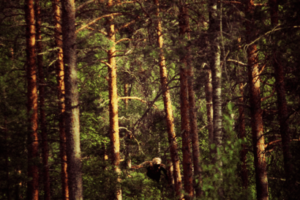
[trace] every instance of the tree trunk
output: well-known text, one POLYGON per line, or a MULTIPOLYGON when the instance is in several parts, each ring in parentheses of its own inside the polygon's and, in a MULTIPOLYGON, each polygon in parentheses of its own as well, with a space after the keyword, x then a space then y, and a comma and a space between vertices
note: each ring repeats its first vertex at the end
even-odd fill
POLYGON ((37 56, 37 62, 39 77, 39 90, 40 122, 41 127, 42 149, 43 171, 44 196, 44 200, 50 200, 50 179, 49 175, 48 156, 48 141, 47 137, 46 120, 44 106, 45 108, 44 91, 44 83, 43 62, 43 56, 39 54, 42 52, 42 45, 41 26, 40 5, 39 0, 35 0, 35 5, 36 27, 36 50, 38 55, 37 56))
POLYGON ((59 120, 60 149, 61 165, 61 174, 62 188, 62 192, 63 200, 68 200, 69 198, 68 176, 67 171, 67 162, 66 145, 65 122, 65 91, 64 74, 63 51, 62 32, 61 23, 61 19, 60 0, 52 0, 53 11, 54 15, 55 27, 55 46, 58 48, 57 53, 56 70, 56 74, 58 86, 57 85, 58 97, 59 120))
MULTIPOLYGON (((110 127, 110 136, 112 148, 112 163, 114 166, 114 171, 118 176, 117 181, 118 185, 116 186, 115 197, 116 199, 121 200, 122 198, 122 192, 120 183, 121 181, 119 176, 121 172, 119 165, 120 165, 120 147, 119 130, 118 107, 117 81, 117 69, 115 55, 116 57, 115 38, 115 31, 114 18, 110 17, 109 21, 108 38, 111 42, 112 45, 108 52, 108 60, 109 66, 108 70, 109 76, 109 98, 110 100, 109 105, 110 127)), ((108 7, 113 6, 113 0, 108 0, 108 7)))
MULTIPOLYGON (((288 113, 287 109, 286 94, 284 82, 284 71, 283 67, 280 62, 280 53, 277 52, 277 49, 273 49, 273 64, 275 72, 275 79, 277 96, 278 112, 280 127, 280 132, 282 140, 282 146, 284 162, 284 168, 287 182, 286 187, 289 198, 291 199, 292 192, 294 188, 292 181, 292 175, 291 177, 292 169, 291 156, 290 147, 290 143, 289 128, 287 119, 288 113)), ((270 9, 271 15, 271 23, 273 27, 278 26, 278 4, 277 0, 269 0, 270 9)))
MULTIPOLYGON (((243 139, 243 141, 246 137, 245 127, 245 123, 244 104, 244 94, 243 90, 244 86, 244 83, 240 82, 239 84, 240 92, 241 97, 239 99, 239 103, 242 105, 239 105, 239 138, 243 139)), ((242 149, 240 153, 241 157, 241 172, 242 184, 245 189, 249 188, 248 187, 248 175, 246 161, 246 156, 247 152, 246 148, 246 144, 242 144, 242 149)))
POLYGON ((25 10, 26 30, 27 64, 27 76, 28 86, 27 95, 28 99, 27 108, 29 118, 28 153, 28 176, 30 180, 28 182, 28 186, 27 190, 28 198, 32 200, 37 200, 39 191, 38 190, 39 185, 38 184, 38 167, 36 161, 38 154, 38 105, 37 84, 36 67, 36 63, 35 58, 36 60, 35 45, 36 45, 35 38, 35 25, 34 4, 34 0, 25 0, 25 10))
POLYGON ((195 189, 197 198, 201 197, 202 193, 201 187, 202 185, 202 179, 200 163, 200 156, 199 141, 198 132, 197 119, 195 102, 196 102, 195 98, 195 94, 193 88, 193 77, 194 77, 193 73, 193 69, 191 65, 188 60, 188 83, 189 103, 189 107, 190 127, 190 132, 192 140, 193 161, 194 171, 195 189))
MULTIPOLYGON (((125 157, 126 165, 127 169, 130 169, 131 167, 131 158, 129 142, 128 142, 131 138, 131 137, 128 133, 124 140, 125 144, 125 157)), ((129 94, 128 89, 128 85, 130 84, 126 83, 124 85, 124 96, 127 97, 129 94)), ((124 99, 125 107, 125 116, 127 116, 128 108, 128 98, 127 98, 124 99)), ((129 124, 127 123, 126 123, 127 125, 129 124)))
POLYGON ((63 54, 65 75, 64 79, 65 85, 65 104, 66 108, 65 115, 66 118, 65 125, 67 148, 67 162, 68 180, 70 200, 79 200, 83 199, 82 192, 82 185, 81 162, 80 137, 79 103, 78 99, 77 78, 76 59, 76 55, 75 12, 75 4, 74 0, 62 0, 62 22, 63 44, 63 54))
POLYGON ((209 139, 208 137, 209 143, 209 145, 210 147, 212 143, 213 145, 213 137, 214 139, 213 130, 213 110, 212 93, 212 77, 211 68, 207 66, 205 66, 206 75, 205 88, 206 103, 207 115, 207 124, 209 135, 209 139))
MULTIPOLYGON (((189 46, 187 46, 187 51, 186 49, 187 55, 186 54, 187 75, 187 79, 189 110, 190 133, 190 134, 192 141, 192 154, 193 154, 192 158, 194 170, 194 176, 196 196, 199 197, 202 195, 201 187, 202 177, 201 179, 200 157, 199 142, 198 133, 198 129, 196 117, 195 98, 195 94, 193 88, 193 68, 191 64, 191 50, 189 46)), ((182 25, 184 25, 182 34, 187 34, 188 40, 190 40, 190 32, 189 34, 190 28, 189 23, 188 10, 186 6, 183 7, 184 10, 182 18, 184 20, 182 25)))
MULTIPOLYGON (((210 25, 209 29, 210 35, 210 43, 211 49, 210 62, 210 66, 212 73, 212 84, 213 88, 212 92, 213 100, 213 143, 216 145, 214 151, 215 157, 213 160, 218 166, 218 168, 222 167, 221 155, 217 152, 220 152, 222 145, 222 104, 221 89, 222 69, 220 63, 220 58, 221 54, 220 47, 220 17, 218 13, 217 0, 209 2, 209 15, 210 25)), ((221 187, 222 181, 222 174, 221 170, 216 169, 219 175, 219 179, 216 185, 218 188, 221 187)), ((220 188, 218 192, 221 197, 222 195, 222 189, 220 188)))
POLYGON ((165 107, 166 117, 168 136, 170 147, 171 157, 173 165, 173 172, 175 184, 175 188, 176 194, 181 200, 183 198, 182 189, 182 182, 181 178, 179 161, 176 138, 174 127, 173 118, 172 108, 170 94, 167 82, 168 82, 167 77, 167 71, 165 63, 165 59, 163 51, 163 39, 162 32, 161 21, 159 18, 159 13, 160 11, 159 6, 159 2, 158 0, 154 0, 156 7, 157 27, 156 26, 157 32, 157 37, 159 48, 159 65, 160 67, 161 85, 163 93, 164 107, 165 107))
MULTIPOLYGON (((189 114, 188 88, 187 60, 187 56, 186 50, 183 55, 180 55, 180 86, 181 120, 182 143, 183 161, 183 167, 184 181, 185 199, 187 200, 192 199, 194 195, 193 182, 192 164, 191 155, 190 127, 189 114)), ((185 6, 180 1, 179 26, 179 35, 181 38, 181 43, 183 43, 183 39, 188 27, 187 20, 188 22, 187 10, 185 6)))
MULTIPOLYGON (((268 200, 268 183, 266 165, 264 140, 263 129, 262 112, 261 105, 260 88, 260 84, 258 58, 257 48, 256 44, 252 44, 247 48, 248 66, 248 73, 250 90, 249 92, 250 96, 251 116, 252 136, 253 140, 254 158, 255 170, 256 174, 256 178, 257 200, 268 200)), ((254 24, 254 9, 255 9, 253 0, 247 0, 245 14, 246 12, 246 30, 247 32, 246 37, 248 43, 252 42, 256 37, 255 29, 254 24)))

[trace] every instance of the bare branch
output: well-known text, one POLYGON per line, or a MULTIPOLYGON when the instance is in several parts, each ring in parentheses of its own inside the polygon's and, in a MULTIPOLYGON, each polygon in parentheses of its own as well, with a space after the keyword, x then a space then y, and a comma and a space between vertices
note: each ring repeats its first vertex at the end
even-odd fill
POLYGON ((77 29, 75 33, 77 34, 78 32, 84 29, 100 20, 104 18, 114 16, 119 16, 123 14, 121 13, 109 13, 111 14, 107 14, 97 18, 89 22, 89 23, 82 26, 78 29, 77 29))

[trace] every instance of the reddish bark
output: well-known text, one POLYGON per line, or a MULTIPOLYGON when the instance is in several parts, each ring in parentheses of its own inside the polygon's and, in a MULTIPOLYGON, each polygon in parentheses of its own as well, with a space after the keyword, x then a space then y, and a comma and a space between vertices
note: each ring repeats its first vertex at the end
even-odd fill
MULTIPOLYGON (((187 55, 181 55, 180 62, 181 63, 180 68, 180 86, 181 120, 182 143, 183 161, 183 167, 184 181, 185 199, 192 199, 194 195, 192 165, 190 148, 191 150, 190 132, 189 109, 188 88, 187 59, 187 55)), ((180 7, 179 22, 179 34, 182 39, 187 31, 188 25, 187 8, 181 3, 180 7)))
POLYGON ((76 54, 75 13, 75 4, 74 0, 62 0, 62 23, 63 45, 63 52, 64 70, 65 74, 64 78, 65 88, 65 126, 67 150, 67 167, 68 177, 69 195, 71 200, 79 200, 83 199, 81 165, 80 133, 79 105, 77 83, 76 54))
POLYGON ((193 157, 192 157, 194 169, 194 178, 196 183, 195 185, 196 197, 201 197, 202 193, 201 187, 202 183, 201 169, 200 164, 200 154, 199 143, 198 130, 196 114, 195 98, 195 94, 193 88, 193 70, 189 63, 188 65, 188 86, 189 100, 190 130, 192 141, 192 151, 193 157))
POLYGON ((61 171, 62 191, 63 200, 68 200, 69 198, 68 176, 67 171, 67 161, 66 146, 65 123, 65 115, 64 117, 65 109, 65 91, 64 74, 63 51, 62 34, 61 21, 60 0, 52 0, 52 4, 54 16, 55 26, 54 32, 55 42, 56 47, 58 48, 57 53, 56 70, 56 74, 58 86, 57 85, 58 97, 59 119, 59 124, 60 146, 61 167, 61 171))
POLYGON ((37 61, 39 80, 39 94, 40 122, 41 129, 42 147, 42 153, 43 169, 43 173, 44 195, 44 199, 46 200, 50 200, 50 179, 49 175, 48 156, 48 141, 47 137, 46 120, 44 106, 45 108, 45 102, 44 97, 45 93, 44 88, 44 83, 43 62, 43 57, 40 53, 42 52, 42 48, 41 23, 41 17, 40 15, 41 13, 39 0, 35 0, 35 5, 36 27, 36 50, 38 55, 37 56, 37 61))
POLYGON ((29 122, 28 149, 28 176, 30 180, 28 182, 28 186, 27 190, 29 199, 36 200, 38 199, 38 167, 34 160, 38 157, 38 130, 37 132, 38 126, 38 99, 37 90, 36 63, 35 59, 36 59, 35 47, 36 43, 35 36, 35 23, 34 4, 34 0, 25 0, 25 9, 26 31, 26 36, 27 58, 27 76, 28 86, 27 95, 28 99, 27 108, 29 118, 29 122))
MULTIPOLYGON (((285 75, 283 67, 280 62, 280 52, 279 54, 275 48, 273 51, 273 64, 275 72, 275 78, 277 97, 278 110, 278 114, 280 126, 280 132, 282 140, 282 146, 284 162, 284 167, 287 183, 287 187, 289 191, 287 195, 291 195, 291 190, 293 190, 293 186, 291 174, 292 170, 291 156, 290 147, 290 143, 289 128, 287 118, 288 115, 286 97, 286 93, 284 81, 285 75)), ((271 15, 271 23, 274 28, 278 24, 278 4, 277 0, 269 0, 270 9, 271 15)))
POLYGON ((173 171, 175 186, 176 195, 181 199, 183 198, 182 189, 182 181, 180 171, 179 159, 178 154, 178 149, 176 140, 176 136, 174 128, 172 108, 170 94, 168 87, 167 72, 166 66, 165 63, 165 59, 163 49, 163 41, 161 21, 159 18, 159 13, 160 11, 159 6, 159 2, 158 0, 154 0, 154 4, 156 5, 156 16, 158 17, 156 29, 157 33, 157 38, 159 49, 159 63, 160 69, 161 85, 163 93, 164 107, 165 107, 166 117, 168 136, 170 147, 171 157, 173 165, 173 171))
MULTIPOLYGON (((257 48, 256 44, 252 44, 247 48, 248 66, 249 88, 251 112, 251 120, 252 132, 254 155, 254 160, 256 176, 256 180, 257 200, 268 200, 268 183, 266 165, 264 141, 263 129, 262 112, 261 105, 260 88, 260 84, 258 58, 257 48)), ((247 40, 248 43, 252 42, 256 35, 254 25, 254 9, 255 9, 253 0, 246 0, 246 7, 245 11, 247 18, 246 22, 247 40)))

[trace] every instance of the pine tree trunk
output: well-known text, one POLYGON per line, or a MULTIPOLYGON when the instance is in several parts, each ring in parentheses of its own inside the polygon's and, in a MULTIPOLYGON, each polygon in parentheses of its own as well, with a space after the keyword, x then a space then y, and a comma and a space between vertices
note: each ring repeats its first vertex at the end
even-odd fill
MULTIPOLYGON (((110 126, 110 136, 112 148, 112 163, 114 166, 114 170, 116 174, 120 175, 121 171, 119 166, 120 164, 120 147, 119 130, 118 107, 117 81, 117 69, 115 55, 116 57, 115 38, 115 30, 114 19, 112 16, 109 20, 108 40, 109 39, 112 45, 108 52, 108 60, 109 66, 108 70, 109 78, 109 97, 110 101, 109 104, 110 126)), ((122 192, 120 184, 121 181, 119 176, 117 180, 118 185, 116 186, 115 197, 116 199, 121 200, 122 198, 122 192)), ((113 6, 113 1, 109 0, 108 7, 113 6)))
POLYGON ((82 185, 81 162, 80 137, 79 101, 78 99, 77 78, 76 59, 76 55, 75 12, 75 4, 74 0, 62 0, 62 23, 63 45, 64 72, 65 74, 64 80, 65 84, 65 107, 66 105, 65 115, 66 119, 65 124, 67 151, 67 162, 68 180, 70 200, 79 200, 83 199, 82 192, 82 185))
MULTIPOLYGON (((191 145, 190 137, 189 116, 189 112, 188 97, 187 90, 188 92, 187 77, 187 72, 186 67, 181 66, 180 69, 180 88, 181 110, 181 123, 182 141, 183 163, 184 185, 185 195, 185 199, 189 200, 193 198, 193 175, 192 170, 191 151, 190 153, 191 145)), ((185 59, 181 59, 181 63, 186 65, 186 61, 185 59)))
MULTIPOLYGON (((209 13, 210 25, 209 29, 210 35, 210 43, 211 49, 210 62, 210 66, 212 73, 212 84, 213 88, 212 92, 213 100, 213 142, 216 146, 214 150, 215 158, 212 160, 217 163, 219 169, 222 167, 221 155, 217 153, 217 149, 221 150, 222 144, 222 136, 223 138, 222 131, 222 104, 221 89, 222 69, 220 63, 220 58, 221 54, 220 47, 220 17, 218 13, 217 1, 215 0, 210 2, 209 7, 209 13)), ((221 188, 222 180, 222 174, 221 170, 217 169, 217 174, 218 172, 220 178, 216 186, 221 188)), ((222 189, 220 188, 218 192, 221 197, 222 195, 222 189)))
MULTIPOLYGON (((240 92, 241 97, 239 99, 239 103, 242 105, 239 105, 239 138, 243 139, 244 140, 246 138, 245 123, 244 104, 244 93, 243 91, 244 85, 241 81, 239 84, 240 92)), ((241 157, 241 172, 242 184, 245 189, 249 188, 248 187, 248 175, 246 161, 246 156, 247 152, 246 148, 246 144, 242 144, 242 149, 240 153, 241 157)))
MULTIPOLYGON (((284 75, 285 75, 283 67, 280 62, 280 53, 277 52, 277 49, 273 49, 273 64, 275 72, 275 79, 277 96, 278 112, 280 127, 280 132, 282 140, 282 146, 284 162, 284 168, 287 182, 286 186, 287 192, 289 199, 292 199, 291 195, 292 195, 294 188, 292 181, 292 175, 291 177, 292 169, 290 146, 290 142, 289 129, 287 118, 288 114, 287 108, 286 95, 284 80, 284 75)), ((273 27, 278 26, 278 4, 277 0, 269 0, 271 19, 271 23, 273 27)))
POLYGON ((161 85, 163 93, 164 107, 165 107, 166 117, 168 136, 170 147, 171 157, 173 165, 173 171, 175 186, 176 195, 181 199, 183 198, 182 189, 182 181, 180 171, 180 167, 178 153, 178 149, 177 145, 175 132, 174 128, 172 108, 170 94, 167 82, 168 82, 167 77, 167 71, 165 63, 165 59, 163 51, 163 41, 162 30, 161 21, 159 18, 159 13, 160 11, 159 6, 159 2, 158 0, 154 0, 154 2, 157 8, 156 9, 157 25, 156 30, 157 28, 157 37, 159 48, 159 63, 160 69, 161 85))
MULTIPOLYGON (((193 69, 191 63, 191 51, 189 46, 187 46, 186 49, 186 56, 182 61, 183 64, 186 64, 187 87, 188 99, 188 104, 189 110, 187 115, 189 116, 190 134, 192 141, 192 154, 193 154, 192 158, 194 170, 194 176, 196 196, 200 197, 202 193, 201 188, 201 184, 202 180, 201 175, 200 160, 200 152, 199 147, 198 130, 196 116, 195 100, 195 96, 193 88, 193 69)), ((179 19, 180 23, 180 35, 182 35, 186 34, 188 38, 189 41, 190 39, 190 35, 189 31, 190 31, 189 23, 188 10, 185 4, 182 8, 181 19, 179 19)))
MULTIPOLYGON (((256 176, 256 180, 257 200, 268 200, 268 183, 266 165, 264 140, 263 129, 262 111, 261 106, 260 88, 260 84, 258 58, 257 48, 256 44, 252 44, 247 48, 248 66, 248 73, 250 90, 249 92, 250 96, 251 116, 252 135, 253 141, 254 156, 254 160, 256 176)), ((254 4, 253 0, 246 0, 246 9, 245 11, 247 19, 246 24, 246 30, 247 32, 246 37, 248 43, 252 42, 256 37, 255 29, 254 24, 254 4)))
POLYGON ((199 141, 198 132, 197 119, 195 102, 196 102, 195 98, 195 94, 193 88, 193 82, 194 76, 193 69, 190 62, 190 57, 188 57, 188 83, 189 103, 189 107, 190 127, 190 132, 192 140, 192 157, 194 170, 194 174, 195 188, 196 196, 197 198, 201 197, 202 193, 201 187, 202 185, 202 179, 200 163, 200 156, 199 141))
POLYGON ((55 31, 54 35, 55 39, 55 46, 58 48, 57 53, 56 70, 56 74, 58 86, 57 85, 58 97, 59 120, 59 126, 60 146, 61 168, 62 193, 63 200, 68 200, 69 198, 68 176, 67 171, 67 163, 66 144, 65 121, 65 91, 64 74, 63 51, 62 32, 61 23, 61 19, 60 0, 52 0, 52 4, 54 16, 55 26, 55 31))
MULTIPOLYGON (((187 200, 192 199, 194 195, 193 182, 192 164, 191 155, 190 127, 188 92, 188 82, 187 59, 188 55, 187 49, 183 49, 186 50, 180 57, 180 92, 181 114, 181 123, 182 141, 183 163, 184 184, 185 198, 187 200)), ((188 21, 187 10, 184 5, 180 1, 179 26, 179 35, 181 38, 181 43, 183 43, 184 35, 186 34, 188 26, 187 21, 188 21)))
POLYGON ((43 171, 44 196, 44 200, 50 200, 50 179, 49 175, 48 156, 48 142, 47 137, 46 120, 44 106, 45 108, 44 97, 44 81, 43 64, 42 55, 39 54, 42 52, 42 44, 41 39, 42 41, 41 30, 41 21, 39 0, 35 0, 35 5, 36 27, 36 50, 38 55, 37 56, 37 62, 39 77, 39 94, 40 122, 41 127, 42 149, 43 171))
POLYGON ((38 126, 38 101, 37 88, 36 63, 35 58, 36 60, 35 45, 36 45, 35 38, 35 25, 34 4, 34 0, 25 0, 25 13, 26 27, 27 65, 27 76, 28 86, 27 95, 28 99, 27 108, 29 118, 28 153, 28 176, 30 180, 28 182, 28 186, 27 190, 28 198, 32 200, 37 200, 39 191, 38 188, 39 187, 38 180, 38 167, 36 161, 35 161, 38 156, 38 130, 37 132, 38 126))

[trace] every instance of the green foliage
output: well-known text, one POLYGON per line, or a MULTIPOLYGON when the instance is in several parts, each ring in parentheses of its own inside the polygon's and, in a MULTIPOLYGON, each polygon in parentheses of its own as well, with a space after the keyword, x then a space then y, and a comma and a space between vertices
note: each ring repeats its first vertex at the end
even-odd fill
POLYGON ((246 144, 244 143, 247 142, 237 138, 237 134, 233 129, 234 119, 230 116, 233 112, 234 104, 228 102, 227 107, 228 116, 227 114, 223 114, 223 121, 224 133, 226 136, 226 140, 223 141, 222 149, 216 149, 216 153, 220 155, 220 161, 215 161, 216 154, 213 153, 215 148, 215 144, 211 144, 211 159, 213 160, 208 159, 202 167, 203 173, 203 184, 202 189, 204 193, 203 199, 220 199, 220 193, 217 191, 221 191, 222 196, 226 199, 246 199, 248 200, 255 199, 255 195, 250 195, 254 193, 249 187, 247 190, 243 189, 239 172, 240 160, 240 153, 242 144, 246 144))

